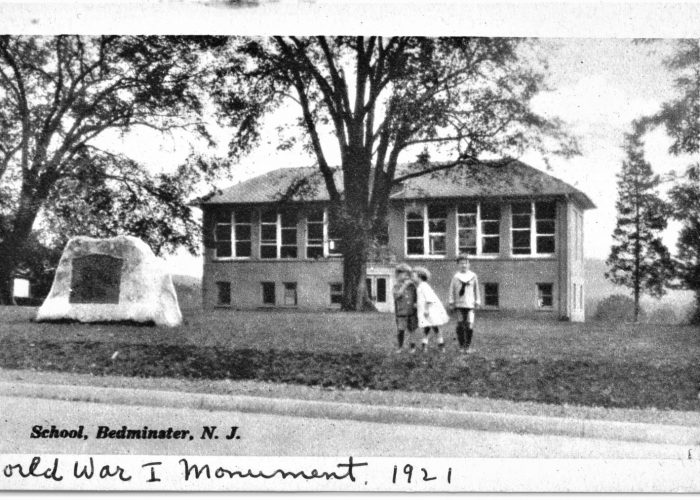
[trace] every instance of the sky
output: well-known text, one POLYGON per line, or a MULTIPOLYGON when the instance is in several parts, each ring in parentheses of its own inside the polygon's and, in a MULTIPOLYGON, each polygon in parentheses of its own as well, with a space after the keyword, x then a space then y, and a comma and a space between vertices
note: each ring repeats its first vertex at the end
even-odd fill
MULTIPOLYGON (((624 158, 622 147, 624 135, 635 118, 658 111, 662 103, 674 97, 673 77, 662 63, 672 47, 671 42, 637 43, 627 39, 578 39, 542 39, 541 43, 549 63, 548 83, 551 90, 536 96, 533 105, 537 111, 549 116, 561 118, 578 138, 582 155, 569 159, 549 157, 551 169, 547 170, 544 159, 536 153, 527 153, 520 159, 583 190, 598 207, 586 213, 584 231, 586 258, 606 259, 612 242, 611 235, 615 222, 616 178, 624 158)), ((165 138, 149 131, 131 134, 124 138, 106 137, 102 140, 113 149, 125 152, 152 167, 166 169, 175 167, 192 151, 226 155, 227 129, 217 129, 215 133, 220 142, 216 151, 208 151, 202 143, 193 142, 185 133, 165 138)), ((311 165, 314 159, 299 150, 276 151, 276 126, 293 118, 297 109, 289 107, 280 111, 268 120, 260 146, 233 168, 232 179, 220 188, 278 168, 311 165)), ((661 130, 648 135, 645 139, 647 159, 657 173, 664 174, 674 169, 681 170, 687 163, 689 158, 676 158, 668 155, 669 140, 661 130)), ((182 253, 167 259, 184 274, 202 275, 201 259, 182 253)), ((665 235, 666 242, 674 251, 677 226, 672 223, 665 235)))

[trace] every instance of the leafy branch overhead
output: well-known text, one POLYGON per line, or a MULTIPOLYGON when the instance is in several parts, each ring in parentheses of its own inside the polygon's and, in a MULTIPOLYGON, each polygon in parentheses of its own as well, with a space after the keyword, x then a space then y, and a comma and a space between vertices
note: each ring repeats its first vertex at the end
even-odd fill
MULTIPOLYGON (((179 192, 166 179, 154 176, 134 161, 110 157, 96 147, 97 140, 107 132, 125 133, 136 127, 148 127, 161 132, 187 129, 210 141, 201 116, 205 102, 201 94, 201 84, 208 71, 200 62, 203 44, 211 45, 215 40, 181 37, 126 37, 108 36, 92 37, 70 36, 47 37, 1 36, 0 41, 0 193, 4 194, 0 208, 0 303, 11 301, 10 276, 40 213, 46 212, 55 223, 57 213, 64 213, 63 230, 70 219, 78 223, 77 207, 82 208, 84 217, 74 229, 84 228, 88 218, 103 215, 88 203, 101 195, 115 205, 119 199, 134 225, 142 224, 141 233, 161 232, 157 238, 170 239, 168 224, 172 217, 184 216, 187 232, 193 228, 190 214, 177 207, 189 179, 183 175, 179 192), (152 226, 151 216, 158 213, 166 218, 156 227, 152 226)), ((180 234, 171 241, 194 247, 197 232, 180 234)), ((103 221, 106 227, 120 217, 113 211, 111 221, 103 221)), ((99 218, 90 221, 95 227, 99 218)))
MULTIPOLYGON (((218 67, 213 93, 223 122, 234 127, 235 133, 230 145, 231 157, 238 160, 259 144, 266 116, 288 106, 295 110, 303 145, 316 162, 337 221, 342 221, 344 266, 344 309, 364 307, 364 269, 370 240, 384 228, 391 189, 403 180, 425 174, 447 172, 469 161, 479 160, 483 156, 518 156, 528 149, 551 154, 573 155, 579 152, 575 141, 566 133, 560 121, 542 116, 533 110, 532 97, 546 89, 543 66, 537 55, 536 43, 519 39, 489 38, 351 37, 280 37, 230 40, 218 54, 224 62, 218 67), (337 177, 329 158, 340 157, 337 177), (429 161, 439 156, 447 159, 439 164, 429 161), (400 169, 400 160, 408 164, 400 169)), ((280 136, 281 147, 288 148, 295 142, 280 136)), ((287 197, 294 194, 281 186, 287 197)))

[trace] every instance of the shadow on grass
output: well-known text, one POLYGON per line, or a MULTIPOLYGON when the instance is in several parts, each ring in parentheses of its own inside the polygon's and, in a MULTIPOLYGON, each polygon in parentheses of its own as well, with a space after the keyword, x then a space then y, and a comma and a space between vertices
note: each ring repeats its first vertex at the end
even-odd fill
POLYGON ((0 351, 0 366, 9 369, 27 369, 140 377, 170 377, 190 379, 207 379, 256 380, 326 387, 447 393, 502 399, 560 404, 630 408, 635 407, 699 411, 700 367, 696 364, 679 364, 658 367, 636 362, 553 360, 465 357, 455 353, 440 354, 432 352, 424 355, 387 355, 377 352, 355 352, 341 353, 280 350, 236 349, 215 346, 161 345, 117 342, 73 341, 69 342, 29 341, 8 338, 0 351))

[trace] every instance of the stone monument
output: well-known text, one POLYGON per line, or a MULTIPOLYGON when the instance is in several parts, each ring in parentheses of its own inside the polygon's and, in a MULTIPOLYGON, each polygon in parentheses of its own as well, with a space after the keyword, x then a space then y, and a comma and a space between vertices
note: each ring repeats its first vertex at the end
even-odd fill
POLYGON ((161 259, 157 258, 148 246, 138 238, 127 236, 119 236, 114 238, 98 239, 87 237, 75 237, 68 242, 57 267, 51 291, 37 313, 36 321, 74 320, 84 322, 131 321, 142 323, 154 323, 161 326, 177 326, 183 322, 172 280, 161 259))

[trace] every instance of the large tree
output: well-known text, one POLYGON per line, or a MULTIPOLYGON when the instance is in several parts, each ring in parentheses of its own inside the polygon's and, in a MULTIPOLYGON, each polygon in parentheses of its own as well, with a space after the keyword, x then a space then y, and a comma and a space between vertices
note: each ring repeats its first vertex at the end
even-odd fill
MULTIPOLYGON (((391 187, 413 177, 448 170, 464 162, 477 160, 484 154, 517 156, 527 147, 567 154, 576 152, 575 143, 562 131, 560 122, 538 115, 531 107, 532 98, 545 87, 540 64, 528 49, 529 40, 493 38, 459 38, 373 37, 275 37, 271 39, 233 39, 224 52, 229 63, 221 67, 215 94, 223 114, 238 131, 231 143, 231 155, 237 159, 258 144, 263 119, 272 111, 289 103, 297 107, 304 145, 315 160, 329 196, 332 211, 340 227, 343 257, 344 309, 355 310, 368 306, 364 279, 369 248, 374 235, 384 227, 391 187), (339 174, 335 176, 329 148, 335 148, 340 159, 339 174), (450 160, 437 164, 428 161, 440 153, 450 160), (402 169, 400 162, 409 158, 420 158, 402 169), (324 138, 332 135, 332 147, 324 138)), ((288 138, 279 138, 282 146, 289 146, 288 138)))
MULTIPOLYGON (((671 55, 665 62, 666 67, 676 75, 674 84, 677 95, 663 104, 659 113, 638 119, 639 130, 648 131, 656 127, 663 127, 671 140, 669 151, 672 155, 696 157, 700 152, 700 39, 683 39, 675 42, 675 46, 671 55)), ((669 191, 669 195, 673 210, 672 216, 682 224, 677 244, 676 263, 677 278, 680 282, 680 286, 694 292, 696 296, 695 320, 700 323, 700 224, 698 214, 700 210, 700 167, 694 161, 683 174, 671 176, 673 184, 669 191)))
MULTIPOLYGON (((189 217, 189 213, 178 212, 183 200, 176 199, 178 191, 165 178, 154 175, 137 163, 99 149, 96 141, 109 130, 126 132, 137 126, 151 127, 163 131, 192 126, 198 134, 207 135, 199 119, 202 105, 197 86, 193 84, 202 73, 197 47, 201 40, 184 38, 100 36, 17 37, 1 36, 0 42, 0 303, 12 303, 12 275, 41 211, 63 210, 77 221, 83 222, 118 217, 119 210, 129 210, 132 223, 142 208, 142 222, 158 223, 144 211, 144 207, 165 206, 171 215, 189 217)), ((71 217, 58 218, 65 223, 71 217)))
POLYGON ((668 206, 659 196, 660 177, 653 173, 652 166, 645 160, 643 146, 639 136, 633 133, 627 135, 625 143, 626 158, 618 175, 617 223, 613 233, 613 243, 610 254, 606 262, 610 269, 605 276, 613 282, 632 289, 634 300, 634 321, 638 322, 640 309, 640 297, 643 292, 655 297, 662 297, 665 293, 665 288, 670 282, 673 276, 673 263, 669 252, 660 235, 666 229, 669 212, 668 206))

